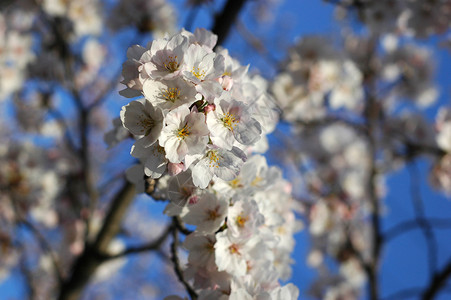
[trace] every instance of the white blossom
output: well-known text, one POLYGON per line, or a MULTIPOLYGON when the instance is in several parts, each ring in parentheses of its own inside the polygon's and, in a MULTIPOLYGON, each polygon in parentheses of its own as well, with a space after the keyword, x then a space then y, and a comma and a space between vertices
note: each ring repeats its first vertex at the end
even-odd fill
POLYGON ((143 147, 148 147, 156 142, 163 128, 164 118, 162 111, 158 108, 154 107, 148 100, 143 103, 140 101, 133 101, 122 107, 121 114, 121 118, 124 127, 128 129, 133 135, 142 136, 136 143, 143 147))
POLYGON ((170 162, 177 163, 182 161, 188 153, 191 155, 201 153, 203 152, 208 142, 208 137, 209 131, 205 123, 205 115, 194 111, 190 112, 189 108, 185 105, 178 107, 167 114, 166 119, 166 125, 163 129, 159 141, 160 145, 165 148, 166 156, 170 162))

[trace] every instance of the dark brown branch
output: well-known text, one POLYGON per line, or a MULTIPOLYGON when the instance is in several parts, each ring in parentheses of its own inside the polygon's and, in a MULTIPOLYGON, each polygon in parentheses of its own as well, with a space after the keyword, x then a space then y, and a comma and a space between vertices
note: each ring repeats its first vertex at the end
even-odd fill
POLYGON ((408 152, 404 154, 407 156, 407 159, 411 159, 415 158, 415 156, 423 154, 434 155, 432 156, 441 157, 447 153, 445 151, 435 146, 418 143, 417 141, 413 141, 408 138, 403 131, 398 130, 395 128, 390 128, 390 133, 396 136, 396 138, 400 140, 405 146, 407 151, 408 152))
POLYGON ((398 291, 382 299, 385 300, 395 300, 410 299, 415 296, 418 296, 421 292, 421 288, 407 288, 398 291))
POLYGON ((381 233, 380 206, 379 200, 376 189, 376 179, 378 172, 376 164, 378 144, 378 130, 381 116, 378 100, 375 95, 375 85, 372 74, 374 73, 373 66, 373 62, 376 46, 378 39, 377 35, 371 38, 369 49, 370 50, 366 58, 366 68, 364 71, 364 77, 368 79, 368 87, 367 102, 365 108, 365 115, 367 120, 366 125, 368 129, 367 137, 368 143, 370 161, 369 168, 369 174, 367 182, 367 187, 371 210, 371 214, 370 218, 372 227, 372 236, 371 262, 365 266, 366 273, 368 277, 369 298, 372 300, 379 300, 379 288, 378 271, 380 258, 380 254, 383 243, 383 238, 381 233))
POLYGON ((183 272, 180 265, 177 253, 177 250, 179 246, 178 231, 179 230, 175 229, 173 230, 172 231, 173 241, 171 245, 171 260, 174 266, 174 270, 180 282, 183 284, 191 299, 197 299, 197 294, 187 281, 184 279, 183 272))
MULTIPOLYGON (((388 242, 389 241, 403 234, 410 232, 410 231, 420 229, 421 227, 420 223, 416 220, 406 221, 401 223, 386 231, 384 235, 384 241, 388 242)), ((432 228, 439 229, 451 229, 451 219, 428 218, 427 221, 432 228)))
POLYGON ((13 209, 15 216, 15 223, 23 226, 30 230, 33 235, 37 240, 42 250, 48 254, 52 262, 57 280, 61 283, 63 279, 62 275, 62 271, 58 263, 57 257, 56 257, 54 252, 50 244, 41 232, 30 222, 24 217, 20 213, 17 205, 18 201, 14 198, 10 198, 13 209))
POLYGON ((217 46, 222 44, 226 39, 233 24, 238 16, 239 13, 247 0, 228 0, 225 5, 220 14, 216 16, 214 24, 212 28, 212 32, 218 35, 217 46))
POLYGON ((104 103, 108 97, 109 94, 114 91, 116 86, 119 84, 122 73, 122 68, 120 68, 113 77, 103 90, 96 96, 92 103, 88 106, 87 105, 87 110, 90 111, 104 103))
POLYGON ((75 155, 78 153, 77 146, 76 146, 72 137, 69 131, 69 127, 62 113, 54 108, 49 108, 48 110, 48 114, 53 118, 54 118, 64 133, 65 141, 69 150, 75 155))
POLYGON ((430 300, 435 298, 435 297, 438 293, 445 285, 445 284, 451 275, 451 259, 450 259, 441 271, 435 273, 435 274, 430 280, 430 282, 428 286, 422 294, 422 300, 430 300))
POLYGON ((56 256, 52 249, 52 248, 46 239, 34 225, 28 221, 22 218, 18 220, 18 223, 24 226, 30 230, 39 242, 41 248, 46 252, 47 252, 51 259, 54 269, 54 271, 56 275, 59 282, 62 282, 62 272, 60 267, 56 256))
POLYGON ((188 235, 192 233, 192 231, 186 228, 182 222, 179 217, 173 217, 173 222, 178 231, 179 231, 185 235, 188 235))
POLYGON ((83 191, 86 195, 88 203, 84 202, 82 197, 79 198, 79 205, 88 208, 90 215, 84 218, 86 231, 85 233, 86 241, 89 234, 89 218, 91 217, 92 209, 96 202, 97 198, 97 191, 94 184, 91 172, 91 168, 89 156, 89 128, 90 110, 84 106, 82 95, 75 85, 75 75, 74 71, 76 67, 77 57, 71 53, 70 46, 68 39, 70 32, 67 32, 67 28, 61 24, 61 18, 49 15, 43 8, 39 1, 35 0, 34 2, 47 25, 48 25, 52 34, 55 39, 51 47, 57 51, 63 63, 64 69, 64 75, 62 79, 61 85, 65 87, 71 94, 73 102, 77 109, 79 122, 80 147, 78 150, 78 158, 80 159, 82 168, 79 179, 83 187, 83 191))
POLYGON ((117 195, 113 201, 106 217, 94 243, 92 244, 87 244, 82 254, 78 257, 74 263, 70 277, 63 282, 58 299, 61 300, 73 300, 78 299, 82 292, 84 287, 94 273, 97 268, 105 259, 104 253, 107 253, 108 246, 111 241, 119 231, 121 221, 134 198, 135 194, 135 189, 134 185, 127 182, 117 195))
POLYGON ((359 9, 363 9, 366 3, 361 0, 355 0, 349 3, 348 2, 344 2, 340 0, 323 0, 323 1, 346 9, 350 9, 354 8, 359 9))
POLYGON ((423 202, 421 198, 421 194, 419 189, 420 185, 419 179, 420 179, 416 166, 413 161, 409 167, 410 181, 411 199, 413 203, 415 213, 415 217, 421 229, 427 244, 428 251, 429 265, 429 269, 431 277, 432 277, 437 267, 437 259, 438 247, 436 238, 431 226, 430 225, 428 220, 426 219, 423 202))
MULTIPOLYGON (((23 274, 26 288, 28 292, 27 292, 29 300, 33 300, 36 298, 36 294, 33 279, 33 275, 31 271, 28 267, 27 265, 26 258, 24 257, 20 260, 19 264, 20 270, 23 274)), ((25 251, 23 245, 19 243, 19 247, 21 251, 21 255, 24 255, 25 251)))
POLYGON ((333 116, 329 116, 324 118, 306 121, 300 120, 296 120, 295 123, 297 126, 308 127, 315 127, 328 126, 334 124, 338 124, 343 125, 356 130, 358 134, 363 134, 366 136, 368 135, 369 129, 366 124, 361 124, 357 123, 338 117, 333 116))
POLYGON ((145 245, 136 247, 131 247, 120 253, 106 257, 106 259, 113 259, 129 255, 130 254, 136 254, 153 250, 155 250, 159 249, 167 238, 174 228, 174 226, 172 225, 168 225, 166 229, 156 240, 149 243, 145 245))

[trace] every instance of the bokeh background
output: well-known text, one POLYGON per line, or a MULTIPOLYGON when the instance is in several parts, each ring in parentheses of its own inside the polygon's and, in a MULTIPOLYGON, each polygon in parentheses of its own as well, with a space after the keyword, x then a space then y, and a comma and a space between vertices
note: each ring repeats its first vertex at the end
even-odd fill
MULTIPOLYGON (((223 46, 244 65, 250 64, 250 72, 259 74, 270 81, 278 72, 278 65, 285 59, 288 48, 298 40, 309 35, 320 35, 339 42, 343 33, 342 23, 336 19, 336 5, 318 0, 269 0, 265 1, 248 1, 239 16, 239 24, 233 28, 223 46), (264 12, 260 6, 268 8, 264 12)), ((412 164, 389 174, 385 179, 386 196, 383 200, 384 205, 382 223, 383 232, 404 221, 415 219, 415 211, 411 197, 422 197, 426 217, 434 219, 451 219, 451 199, 443 193, 432 188, 428 183, 430 164, 425 158, 419 158, 412 164)), ((418 299, 414 292, 422 290, 429 283, 427 246, 424 235, 418 227, 389 242, 383 249, 381 257, 380 282, 380 299, 418 299), (405 298, 389 297, 404 289, 411 289, 412 295, 405 298)), ((142 299, 162 298, 175 292, 183 296, 183 290, 171 274, 172 270, 165 262, 165 253, 152 253, 133 256, 113 275, 105 281, 100 280, 89 286, 85 299, 131 299, 128 293, 121 288, 147 290, 142 299)), ((439 46, 445 35, 416 39, 413 42, 430 49, 435 67, 435 80, 440 93, 435 103, 423 111, 427 120, 434 122, 438 108, 442 106, 450 106, 451 93, 451 53, 449 47, 439 46)), ((153 201, 147 196, 140 196, 132 206, 125 222, 127 228, 135 228, 146 238, 155 236, 168 219, 162 214, 165 204, 153 201), (138 222, 144 217, 148 218, 145 223, 138 222)), ((308 228, 296 233, 296 245, 293 255, 292 277, 289 281, 299 287, 302 299, 307 299, 306 295, 318 272, 306 264, 311 242, 308 228)), ((116 74, 125 60, 126 49, 132 44, 144 45, 153 38, 151 34, 138 34, 130 27, 116 35, 104 34, 99 38, 114 55, 103 72, 116 74)), ((220 11, 225 2, 215 0, 194 12, 185 0, 171 1, 177 12, 177 26, 193 30, 198 27, 210 29, 213 23, 212 11, 220 11)), ((25 299, 27 290, 24 278, 19 270, 13 270, 9 277, 0 283, 0 299, 25 299)), ((283 168, 287 179, 292 180, 289 166, 280 161, 278 154, 280 142, 276 135, 281 132, 287 135, 294 134, 289 124, 281 123, 274 134, 269 137, 270 149, 266 154, 269 163, 283 168)), ((451 229, 448 225, 433 229, 438 242, 438 265, 443 266, 451 256, 451 229)), ((106 172, 124 169, 134 161, 127 152, 133 142, 125 142, 114 149, 117 159, 105 166, 106 172)), ((111 116, 118 115, 121 107, 129 101, 115 93, 122 88, 118 85, 105 102, 105 109, 111 116)), ((348 24, 357 32, 365 33, 368 29, 357 20, 351 20, 348 24)), ((62 105, 64 115, 69 119, 75 109, 69 101, 62 105)), ((5 119, 13 118, 12 108, 3 103, 2 114, 5 119)), ((451 284, 435 299, 451 299, 451 284)), ((127 232, 122 232, 121 237, 126 245, 136 242, 128 238, 127 232)), ((31 242, 32 238, 27 230, 23 230, 24 239, 31 242)), ((299 213, 299 218, 307 225, 307 217, 299 213)), ((364 288, 360 299, 369 299, 364 288)), ((62 91, 58 93, 63 103, 66 97, 62 91)), ((37 139, 37 143, 45 145, 46 141, 37 139)), ((334 262, 330 261, 330 268, 337 268, 334 262)), ((28 82, 31 88, 39 82, 28 82)), ((106 7, 115 2, 106 0, 106 7)), ((103 147, 100 140, 95 147, 103 147)))

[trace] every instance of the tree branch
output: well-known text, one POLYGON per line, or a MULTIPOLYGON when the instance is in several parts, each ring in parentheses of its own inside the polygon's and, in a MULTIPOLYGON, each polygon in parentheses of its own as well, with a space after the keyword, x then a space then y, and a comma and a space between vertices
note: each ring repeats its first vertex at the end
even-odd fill
POLYGON ((415 214, 415 218, 421 229, 423 233, 428 248, 429 268, 430 276, 432 277, 437 267, 437 257, 438 247, 436 238, 434 233, 428 221, 425 216, 424 207, 419 188, 420 186, 419 178, 420 178, 415 164, 412 162, 409 167, 410 180, 410 184, 411 198, 413 203, 415 214))
POLYGON ((182 269, 181 269, 177 253, 177 249, 179 244, 178 235, 178 228, 177 230, 176 228, 172 230, 173 241, 171 245, 171 261, 173 262, 174 266, 174 270, 179 280, 185 287, 185 288, 190 296, 191 299, 197 299, 197 295, 195 291, 194 290, 184 278, 182 269))
POLYGON ((18 201, 14 198, 10 198, 11 205, 12 205, 15 216, 15 223, 23 226, 30 230, 33 235, 37 240, 41 248, 45 252, 47 252, 51 259, 54 269, 55 274, 59 283, 61 283, 63 279, 62 275, 62 271, 58 263, 57 257, 56 257, 54 252, 50 244, 41 232, 30 222, 25 217, 21 215, 17 205, 18 201))
POLYGON ((229 33, 230 29, 246 1, 247 0, 228 0, 225 5, 220 14, 216 16, 214 24, 212 28, 213 33, 217 34, 218 36, 217 46, 222 45, 229 33))
MULTIPOLYGON (((388 230, 383 234, 384 240, 388 242, 390 240, 395 238, 400 235, 407 233, 407 232, 421 228, 421 224, 416 220, 409 220, 396 225, 392 228, 388 230)), ((428 218, 427 220, 429 224, 432 228, 439 229, 451 229, 451 219, 428 218)))
POLYGON ((61 300, 73 300, 78 299, 85 286, 97 268, 105 259, 104 253, 107 253, 107 249, 109 244, 119 230, 121 221, 134 198, 135 194, 135 189, 134 185, 130 183, 126 183, 116 196, 112 203, 108 213, 94 243, 92 244, 86 244, 84 251, 76 260, 73 265, 72 271, 70 277, 63 282, 58 299, 61 300))
POLYGON ((372 244, 371 255, 372 261, 368 264, 365 267, 369 282, 369 298, 372 300, 379 300, 379 295, 378 270, 381 250, 383 242, 383 238, 381 233, 380 210, 380 204, 376 189, 376 177, 378 173, 376 164, 378 144, 378 129, 381 115, 378 101, 374 93, 375 87, 374 79, 372 80, 374 71, 372 62, 374 58, 376 46, 378 40, 378 36, 372 36, 370 43, 369 52, 366 58, 366 64, 367 68, 364 71, 364 77, 368 79, 368 87, 367 102, 365 108, 365 113, 367 120, 366 124, 368 129, 367 138, 369 146, 369 155, 370 159, 369 170, 369 175, 367 181, 367 187, 371 210, 371 214, 370 218, 372 226, 372 244))
POLYGON ((173 225, 169 225, 166 229, 156 240, 149 243, 145 245, 136 247, 131 247, 122 252, 121 252, 117 254, 105 257, 105 259, 113 259, 129 255, 130 254, 135 254, 145 252, 152 250, 156 250, 160 248, 163 243, 168 237, 170 233, 174 230, 174 226, 173 225))
POLYGON ((63 278, 61 269, 58 263, 57 257, 55 255, 49 243, 46 239, 41 233, 33 224, 26 220, 22 218, 18 220, 18 223, 24 226, 30 230, 39 242, 41 248, 46 252, 47 252, 51 259, 54 269, 54 271, 59 282, 62 282, 63 278))
POLYGON ((435 274, 430 280, 430 282, 428 286, 424 291, 422 294, 422 300, 429 300, 434 299, 434 298, 438 293, 445 285, 446 281, 448 280, 451 275, 451 259, 450 259, 441 271, 435 273, 435 274))
POLYGON ((180 217, 176 216, 177 217, 173 217, 173 223, 174 225, 177 229, 179 231, 185 235, 188 235, 192 233, 192 231, 186 228, 180 219, 180 217))
POLYGON ((408 298, 412 298, 413 296, 417 296, 420 294, 421 290, 421 288, 407 288, 398 291, 382 299, 385 300, 399 300, 408 298))

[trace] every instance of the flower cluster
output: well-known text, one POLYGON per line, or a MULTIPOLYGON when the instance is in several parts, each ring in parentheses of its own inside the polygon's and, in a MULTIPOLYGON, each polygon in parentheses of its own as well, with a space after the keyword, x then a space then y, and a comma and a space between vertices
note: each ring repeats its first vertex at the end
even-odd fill
MULTIPOLYGON (((376 247, 370 237, 373 231, 372 224, 368 220, 372 214, 380 215, 384 208, 382 204, 371 204, 385 196, 384 174, 406 165, 415 156, 426 153, 434 159, 430 179, 434 186, 448 193, 451 189, 450 174, 451 166, 450 145, 451 137, 449 108, 442 108, 437 117, 435 128, 423 116, 423 109, 432 105, 440 95, 434 83, 433 52, 413 42, 393 34, 388 34, 378 39, 377 35, 367 38, 351 32, 343 36, 343 51, 337 49, 325 39, 318 37, 304 37, 290 49, 282 71, 275 79, 271 89, 282 110, 282 118, 295 124, 296 138, 290 137, 284 146, 289 167, 299 169, 293 171, 293 176, 299 183, 295 192, 302 200, 309 223, 312 246, 307 262, 320 271, 320 275, 309 291, 313 296, 324 299, 358 298, 367 279, 365 267, 359 260, 371 261, 371 248, 376 247), (331 258, 339 264, 336 271, 329 267, 327 257, 331 258)), ((384 7, 383 14, 398 13, 386 8, 389 2, 394 4, 403 1, 366 1, 361 3, 363 10, 378 9, 384 7)), ((381 34, 385 30, 372 28, 381 34)))
MULTIPOLYGON (((301 160, 302 174, 296 172, 294 176, 300 181, 298 185, 302 190, 295 191, 301 197, 305 207, 305 213, 309 223, 309 230, 311 241, 311 247, 307 261, 310 266, 320 270, 319 278, 315 281, 310 290, 310 294, 316 298, 325 299, 357 299, 360 294, 360 290, 366 279, 364 270, 352 254, 352 250, 366 253, 372 242, 368 239, 370 227, 367 221, 369 209, 368 202, 370 198, 366 186, 369 179, 370 161, 369 148, 367 143, 352 126, 338 123, 332 123, 324 126, 302 128, 298 135, 300 143, 295 145, 297 159, 301 160), (328 264, 327 257, 331 257, 338 262, 338 271, 332 270, 328 264)), ((377 185, 378 195, 382 187, 377 185)))
POLYGON ((132 97, 144 95, 143 99, 135 100, 124 106, 120 114, 123 126, 137 139, 130 153, 142 162, 145 175, 156 179, 167 172, 172 176, 191 168, 194 185, 201 188, 206 188, 212 179, 232 180, 238 175, 250 149, 257 151, 265 150, 266 144, 262 135, 273 130, 277 119, 269 97, 261 87, 265 84, 260 77, 251 78, 247 73, 247 69, 229 56, 227 50, 212 51, 218 37, 203 29, 197 29, 194 34, 185 31, 151 42, 147 47, 133 46, 127 52, 128 59, 123 66, 123 83, 128 87, 120 92, 123 96, 132 97))
POLYGON ((55 230, 60 221, 60 217, 56 201, 61 194, 62 188, 66 182, 67 170, 56 149, 52 151, 35 146, 29 142, 21 143, 13 140, 2 132, 1 137, 10 141, 3 143, 0 147, 0 187, 2 191, 0 198, 0 252, 2 259, 0 266, 0 282, 10 275, 22 258, 21 253, 17 251, 14 242, 17 237, 17 231, 14 225, 25 220, 44 230, 55 230))
MULTIPOLYGON (((143 99, 134 100, 121 108, 121 124, 137 139, 131 149, 131 155, 139 159, 140 164, 129 169, 128 175, 133 182, 143 185, 143 178, 159 179, 156 192, 151 196, 161 199, 170 199, 164 213, 196 228, 187 236, 183 245, 188 252, 188 262, 184 275, 201 299, 237 299, 261 297, 272 299, 297 299, 298 289, 291 284, 282 287, 278 281, 290 277, 291 252, 294 246, 293 234, 301 227, 294 214, 295 203, 290 196, 290 185, 282 179, 280 171, 276 167, 269 168, 264 157, 252 153, 265 151, 268 146, 264 136, 274 129, 277 119, 270 97, 266 93, 267 84, 260 76, 251 77, 247 74, 248 69, 229 56, 227 50, 214 51, 217 36, 203 29, 197 29, 193 34, 183 30, 177 34, 153 41, 145 48, 136 45, 129 49, 127 55, 128 59, 123 66, 123 82, 127 87, 119 93, 129 98, 144 95, 143 99)), ((114 144, 120 138, 119 130, 114 130, 107 139, 114 144)))
POLYGON ((434 34, 440 34, 445 32, 450 28, 451 22, 451 5, 449 1, 433 1, 411 0, 407 1, 379 0, 367 0, 363 1, 355 0, 342 0, 339 9, 341 14, 356 11, 359 19, 369 27, 372 31, 377 33, 388 32, 398 32, 407 35, 419 37, 424 37, 434 34), (350 8, 356 8, 351 10, 350 8))
POLYGON ((300 223, 295 218, 293 211, 295 203, 290 196, 290 186, 281 176, 280 170, 275 167, 268 167, 265 158, 260 155, 255 155, 245 162, 238 177, 231 181, 225 181, 218 178, 207 190, 196 189, 189 170, 168 179, 165 183, 160 184, 159 191, 171 200, 165 210, 166 215, 179 217, 184 223, 195 225, 195 231, 187 236, 183 245, 189 252, 185 278, 193 281, 193 286, 199 293, 200 299, 252 299, 262 297, 270 299, 297 299, 298 289, 291 284, 280 286, 279 279, 287 280, 291 273, 290 265, 292 261, 290 255, 294 247, 293 233, 300 229, 300 223))
POLYGON ((6 219, 13 217, 14 210, 22 215, 30 215, 34 221, 48 227, 53 227, 57 225, 57 215, 55 210, 54 201, 60 191, 63 180, 64 169, 63 162, 58 160, 58 157, 51 157, 50 153, 29 143, 23 143, 23 144, 11 142, 3 145, 0 150, 2 154, 1 160, 0 187, 8 192, 0 197, 3 207, 1 216, 6 219), (15 208, 9 203, 14 202, 15 208), (10 198, 8 202, 6 198, 10 198))
POLYGON ((102 22, 100 6, 101 5, 99 1, 84 0, 80 1, 70 0, 71 1, 61 0, 43 0, 43 8, 46 13, 53 16, 62 17, 66 17, 71 23, 73 28, 74 38, 76 39, 85 35, 99 35, 102 30, 102 22))
POLYGON ((362 75, 356 64, 349 59, 345 59, 336 51, 332 48, 326 40, 316 37, 306 37, 290 50, 288 59, 285 65, 285 70, 276 77, 272 87, 272 91, 283 110, 284 118, 290 121, 317 119, 326 116, 327 110, 326 95, 329 99, 329 107, 334 110, 344 108, 353 111, 361 111, 363 98, 362 75))
POLYGON ((386 55, 382 58, 381 65, 381 76, 385 83, 393 86, 390 92, 392 97, 410 99, 420 106, 425 107, 430 105, 437 99, 438 91, 433 82, 434 69, 431 57, 432 53, 426 49, 417 46, 413 44, 399 45, 396 37, 392 36, 387 36, 384 40, 384 47, 386 51, 386 55))
POLYGON ((28 63, 34 60, 35 57, 32 51, 32 36, 27 32, 31 23, 30 18, 24 13, 20 11, 15 11, 9 15, 0 14, 0 100, 5 98, 22 87, 24 80, 26 79, 24 74, 28 63), (21 18, 23 22, 20 27, 18 26, 16 18, 21 18))

